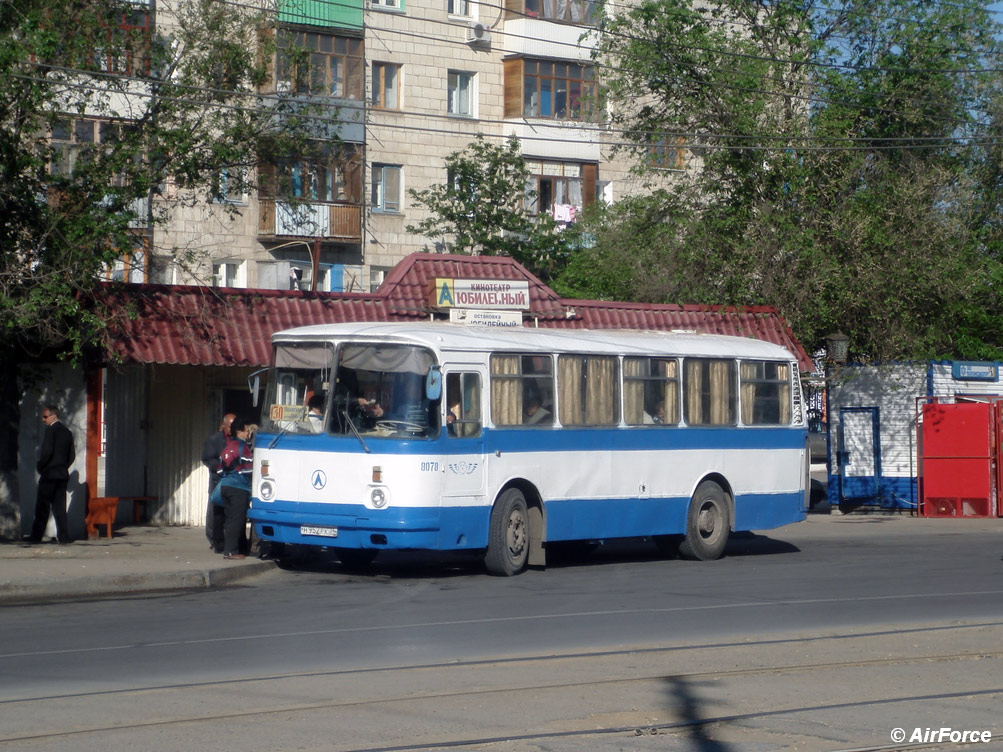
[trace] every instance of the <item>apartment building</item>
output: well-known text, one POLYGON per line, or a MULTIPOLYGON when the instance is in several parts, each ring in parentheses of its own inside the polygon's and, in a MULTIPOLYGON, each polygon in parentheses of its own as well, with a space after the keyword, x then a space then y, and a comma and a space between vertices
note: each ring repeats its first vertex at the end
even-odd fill
MULTIPOLYGON (((427 215, 409 199, 409 192, 446 182, 445 157, 464 148, 479 134, 495 144, 515 135, 532 174, 530 210, 569 224, 593 201, 613 201, 639 188, 626 157, 614 157, 612 146, 623 137, 606 129, 597 96, 600 77, 590 56, 599 12, 595 0, 279 0, 278 5, 264 8, 270 42, 268 94, 308 103, 319 111, 312 153, 258 163, 252 189, 232 175, 220 174, 212 202, 193 205, 174 200, 170 189, 152 210, 166 211, 167 223, 137 227, 137 246, 109 276, 121 280, 247 288, 371 292, 381 283, 387 271, 410 253, 438 250, 426 237, 408 231, 427 215)), ((128 22, 136 28, 164 30, 170 23, 171 6, 140 0, 128 3, 128 22)), ((683 168, 682 153, 670 148, 661 158, 667 173, 683 168)), ((100 139, 102 126, 94 120, 89 138, 100 139)))

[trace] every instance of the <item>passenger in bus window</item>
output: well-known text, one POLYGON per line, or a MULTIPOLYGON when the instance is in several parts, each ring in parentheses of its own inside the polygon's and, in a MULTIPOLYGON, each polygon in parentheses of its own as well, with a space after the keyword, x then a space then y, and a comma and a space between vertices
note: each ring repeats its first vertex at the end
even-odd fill
POLYGON ((321 433, 324 431, 323 420, 324 396, 320 394, 315 394, 308 400, 308 413, 307 417, 309 422, 310 428, 313 433, 321 433))
POLYGON ((524 424, 528 425, 547 424, 552 424, 552 417, 550 411, 543 407, 539 395, 534 391, 530 391, 527 395, 525 404, 524 415, 524 424))
POLYGON ((654 425, 664 424, 665 420, 665 416, 664 401, 658 401, 650 414, 646 411, 644 411, 643 418, 643 423, 646 424, 656 424, 654 425))
POLYGON ((454 436, 458 435, 456 422, 460 420, 461 410, 461 401, 459 395, 451 395, 448 401, 449 405, 446 415, 447 432, 450 436, 454 436))

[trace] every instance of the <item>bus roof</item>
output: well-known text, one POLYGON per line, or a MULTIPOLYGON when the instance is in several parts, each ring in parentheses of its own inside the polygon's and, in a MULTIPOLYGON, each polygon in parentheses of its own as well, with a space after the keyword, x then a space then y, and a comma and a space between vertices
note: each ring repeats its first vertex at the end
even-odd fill
POLYGON ((516 351, 656 355, 673 355, 742 357, 790 361, 796 357, 779 345, 751 338, 687 332, 647 331, 620 329, 597 330, 577 329, 543 329, 523 327, 496 327, 442 323, 381 323, 350 323, 308 326, 277 332, 272 335, 273 344, 281 343, 343 339, 422 345, 439 352, 475 352, 516 351))

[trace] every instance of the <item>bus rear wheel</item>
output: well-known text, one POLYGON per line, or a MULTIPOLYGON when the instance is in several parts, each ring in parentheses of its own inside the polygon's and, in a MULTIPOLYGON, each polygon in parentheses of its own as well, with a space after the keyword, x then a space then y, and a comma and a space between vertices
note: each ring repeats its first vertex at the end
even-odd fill
POLYGON ((731 526, 731 516, 727 496, 721 487, 713 481, 704 481, 698 487, 690 503, 687 520, 686 535, 679 547, 679 554, 688 559, 709 560, 720 558, 726 548, 731 526))
POLYGON ((506 576, 517 574, 525 568, 528 559, 529 545, 529 519, 527 503, 523 494, 518 488, 510 488, 501 494, 493 508, 490 521, 488 546, 484 564, 491 575, 506 576))

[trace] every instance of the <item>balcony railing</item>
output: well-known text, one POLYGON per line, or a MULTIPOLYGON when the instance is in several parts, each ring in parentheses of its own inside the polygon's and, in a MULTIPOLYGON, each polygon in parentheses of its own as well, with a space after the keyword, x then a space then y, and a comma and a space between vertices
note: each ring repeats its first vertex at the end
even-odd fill
POLYGON ((293 205, 272 200, 260 201, 258 235, 262 238, 274 238, 295 237, 318 238, 343 242, 362 242, 362 207, 358 205, 344 204, 320 204, 302 203, 293 205))

